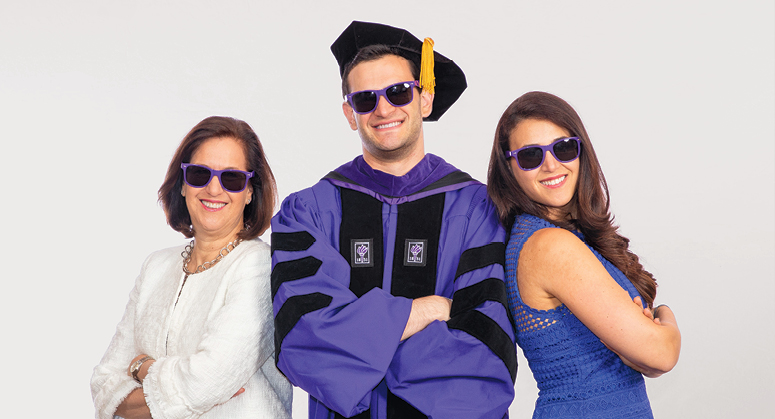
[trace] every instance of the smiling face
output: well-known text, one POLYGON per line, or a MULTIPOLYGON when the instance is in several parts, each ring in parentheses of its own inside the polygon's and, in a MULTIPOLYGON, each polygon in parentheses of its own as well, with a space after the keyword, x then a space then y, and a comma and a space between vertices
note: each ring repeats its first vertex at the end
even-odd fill
MULTIPOLYGON (((248 182, 248 187, 240 193, 234 193, 225 191, 217 177, 213 177, 206 186, 199 188, 192 187, 184 183, 182 190, 194 229, 194 237, 200 240, 232 240, 243 227, 243 211, 253 193, 252 187, 248 182)), ((192 155, 190 163, 205 166, 214 170, 235 169, 247 171, 247 162, 242 144, 233 138, 228 137, 210 138, 202 143, 192 155)))
MULTIPOLYGON (((343 105, 343 111, 352 129, 358 131, 361 138, 365 159, 374 169, 380 169, 382 164, 406 161, 419 161, 424 155, 422 119, 431 114, 433 95, 422 92, 415 88, 412 102, 402 107, 393 107, 384 97, 380 97, 376 108, 373 112, 363 115, 355 113, 346 101, 343 105)), ((396 83, 414 80, 409 63, 406 59, 395 55, 387 55, 375 60, 362 62, 354 67, 348 75, 349 90, 353 92, 365 90, 379 90, 396 83)))
MULTIPOLYGON (((570 203, 577 188, 579 172, 579 158, 567 163, 558 162, 551 153, 546 153, 543 164, 534 170, 526 171, 521 170, 513 157, 509 159, 511 170, 517 182, 530 199, 547 207, 549 211, 549 217, 556 220, 566 218, 570 212, 570 203)), ((549 121, 536 119, 525 119, 517 124, 509 137, 509 150, 514 150, 531 145, 547 145, 560 138, 569 137, 569 132, 549 121)))

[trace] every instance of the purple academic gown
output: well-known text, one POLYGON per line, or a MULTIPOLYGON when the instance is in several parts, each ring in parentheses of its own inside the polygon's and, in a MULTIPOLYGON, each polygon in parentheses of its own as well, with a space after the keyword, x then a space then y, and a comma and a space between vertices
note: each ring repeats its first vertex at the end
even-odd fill
POLYGON ((272 220, 272 285, 277 365, 290 381, 309 393, 309 417, 314 419, 351 417, 376 419, 437 418, 449 419, 505 418, 512 399, 517 366, 513 330, 508 311, 504 278, 505 233, 497 219, 495 208, 487 197, 485 186, 436 156, 429 154, 408 173, 400 178, 373 169, 360 157, 336 169, 314 186, 288 196, 272 220), (400 340, 410 314, 412 299, 433 294, 453 299, 450 321, 436 321, 406 340, 400 340))

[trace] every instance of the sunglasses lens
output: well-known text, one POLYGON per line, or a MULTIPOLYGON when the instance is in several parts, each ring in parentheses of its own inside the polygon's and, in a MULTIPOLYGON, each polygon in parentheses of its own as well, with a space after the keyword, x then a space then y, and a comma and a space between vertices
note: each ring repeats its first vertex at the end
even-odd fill
POLYGON ((543 150, 538 147, 531 147, 519 151, 516 156, 519 164, 522 169, 527 170, 533 169, 540 166, 543 160, 543 150))
POLYGON ((363 91, 365 92, 360 92, 352 96, 351 99, 352 104, 355 111, 361 113, 368 113, 372 111, 376 108, 378 96, 375 92, 367 91, 363 91))
POLYGON ((240 192, 245 188, 246 184, 247 176, 243 173, 235 171, 226 171, 220 174, 220 178, 223 188, 228 191, 233 192, 240 192))
POLYGON ((578 157, 578 140, 572 139, 566 139, 566 140, 555 143, 553 150, 555 156, 559 161, 564 162, 568 162, 573 160, 578 157))
POLYGON ((202 187, 208 184, 211 177, 211 171, 207 168, 199 166, 189 166, 185 172, 186 178, 186 182, 192 186, 197 187, 202 187))
POLYGON ((403 106, 411 102, 413 98, 413 90, 409 83, 401 83, 390 87, 386 92, 386 96, 391 103, 395 106, 403 106))

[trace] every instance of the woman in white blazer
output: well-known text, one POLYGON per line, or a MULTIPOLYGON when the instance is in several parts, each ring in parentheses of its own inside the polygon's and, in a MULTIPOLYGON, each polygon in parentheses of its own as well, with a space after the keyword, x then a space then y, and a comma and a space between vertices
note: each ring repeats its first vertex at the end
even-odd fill
POLYGON ((270 248, 257 237, 268 228, 276 199, 275 181, 257 136, 247 123, 228 117, 209 117, 199 123, 185 137, 176 151, 159 192, 159 198, 170 226, 192 240, 188 245, 157 251, 147 258, 136 281, 123 317, 102 360, 94 369, 91 386, 97 418, 291 418, 292 389, 284 376, 276 369, 274 357, 274 335, 270 289, 270 248))

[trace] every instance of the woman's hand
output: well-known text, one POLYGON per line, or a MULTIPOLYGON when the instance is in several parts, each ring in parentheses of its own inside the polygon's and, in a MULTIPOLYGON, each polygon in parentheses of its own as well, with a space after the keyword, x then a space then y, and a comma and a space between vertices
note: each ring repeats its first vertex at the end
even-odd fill
MULTIPOLYGON (((147 374, 149 368, 155 361, 152 357, 142 363, 137 373, 137 377, 141 384, 147 374)), ((134 358, 129 364, 127 368, 127 373, 130 377, 134 378, 131 372, 131 366, 136 362, 144 358, 149 356, 145 354, 140 354, 134 358)))
MULTIPOLYGON (((137 388, 130 393, 126 398, 118 407, 114 414, 126 419, 152 419, 150 411, 146 403, 142 388, 137 388)), ((143 363, 138 371, 137 376, 142 383, 147 374, 149 367, 156 361, 151 358, 143 363)), ((130 369, 132 364, 146 356, 145 354, 140 354, 131 361, 127 370, 127 375, 132 376, 130 369)), ((245 392, 244 386, 238 390, 232 397, 233 398, 245 392)))
POLYGON ((150 411, 145 401, 143 390, 142 388, 137 388, 132 391, 117 408, 115 414, 116 415, 126 419, 152 419, 150 411))
MULTIPOLYGON (((647 306, 648 307, 642 308, 642 313, 656 324, 660 324, 659 319, 655 318, 653 310, 647 306)), ((640 296, 637 296, 633 298, 634 305, 635 303, 639 308, 643 307, 643 305, 642 300, 640 296)))
MULTIPOLYGON (((126 419, 151 419, 151 415, 150 410, 147 406, 142 388, 137 388, 128 395, 117 408, 115 414, 126 419)), ((137 373, 137 377, 141 384, 147 374, 149 368, 155 361, 152 357, 141 364, 137 373)), ((127 368, 127 374, 134 379, 131 372, 132 365, 137 361, 147 356, 146 354, 141 354, 132 359, 127 368)))
MULTIPOLYGON (((662 372, 639 366, 630 361, 612 348, 602 340, 600 341, 610 350, 620 357, 620 358, 624 364, 650 378, 656 378, 664 374, 662 372)), ((659 306, 653 310, 648 307, 642 308, 642 313, 657 325, 661 325, 660 318, 655 316, 657 309, 661 307, 670 308, 665 305, 659 306)), ((635 296, 632 301, 640 308, 643 307, 642 301, 640 296, 635 296)))

